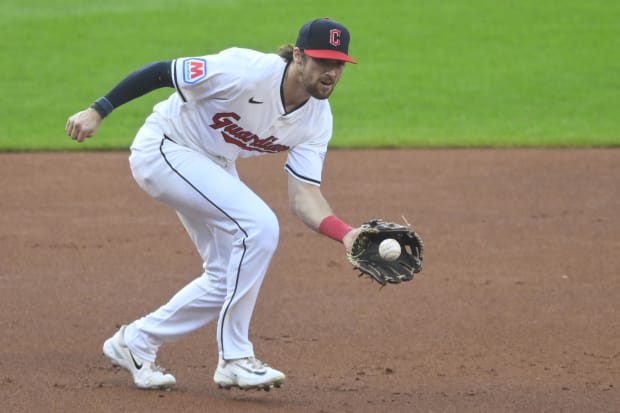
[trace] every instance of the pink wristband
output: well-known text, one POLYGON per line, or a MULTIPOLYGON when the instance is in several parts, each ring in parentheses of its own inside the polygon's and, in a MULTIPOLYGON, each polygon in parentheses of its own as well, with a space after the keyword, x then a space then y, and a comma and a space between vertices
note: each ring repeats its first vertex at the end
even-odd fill
POLYGON ((334 215, 330 215, 322 220, 319 226, 319 233, 339 242, 342 242, 343 238, 347 233, 354 228, 344 222, 334 215))

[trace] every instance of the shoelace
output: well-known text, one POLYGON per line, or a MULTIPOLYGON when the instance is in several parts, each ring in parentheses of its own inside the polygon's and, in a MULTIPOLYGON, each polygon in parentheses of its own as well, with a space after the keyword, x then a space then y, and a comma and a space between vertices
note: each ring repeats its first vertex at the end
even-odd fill
POLYGON ((267 364, 262 362, 258 359, 254 357, 248 357, 247 359, 246 357, 247 363, 253 368, 251 369, 256 369, 256 370, 264 368, 268 366, 267 364))
POLYGON ((153 371, 154 372, 158 372, 164 374, 166 373, 165 369, 158 365, 154 363, 151 363, 149 367, 149 369, 153 371))

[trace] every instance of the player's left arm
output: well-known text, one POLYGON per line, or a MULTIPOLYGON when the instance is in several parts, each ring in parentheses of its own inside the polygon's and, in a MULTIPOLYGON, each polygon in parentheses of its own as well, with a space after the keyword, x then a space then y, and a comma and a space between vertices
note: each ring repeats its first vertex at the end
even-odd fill
POLYGON ((292 213, 313 230, 343 243, 346 249, 350 250, 353 242, 360 228, 353 228, 336 217, 328 202, 323 195, 319 186, 306 183, 290 175, 288 177, 288 188, 289 206, 292 213))

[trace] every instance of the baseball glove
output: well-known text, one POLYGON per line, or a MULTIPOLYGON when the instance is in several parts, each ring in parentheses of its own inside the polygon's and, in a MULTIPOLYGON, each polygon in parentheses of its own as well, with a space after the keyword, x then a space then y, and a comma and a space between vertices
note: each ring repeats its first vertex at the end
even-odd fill
POLYGON ((361 231, 353 243, 351 250, 347 253, 347 257, 354 269, 361 271, 360 276, 366 275, 383 286, 389 283, 396 284, 413 279, 414 275, 422 270, 423 264, 423 242, 417 233, 408 225, 407 226, 375 219, 362 224, 361 231), (390 261, 383 259, 379 253, 379 246, 382 241, 390 238, 395 240, 400 244, 401 254, 397 259, 390 261))

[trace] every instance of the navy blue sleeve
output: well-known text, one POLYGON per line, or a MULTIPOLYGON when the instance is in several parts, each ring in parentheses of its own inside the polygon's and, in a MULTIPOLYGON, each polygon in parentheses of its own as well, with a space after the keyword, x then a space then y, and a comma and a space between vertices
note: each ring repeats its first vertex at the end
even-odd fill
POLYGON ((90 106, 94 109, 104 118, 119 106, 154 90, 164 87, 174 88, 171 71, 171 61, 161 61, 148 64, 138 69, 131 73, 122 80, 111 90, 104 96, 98 99, 90 106))
POLYGON ((173 87, 171 71, 171 61, 162 61, 149 64, 138 69, 127 76, 120 82, 105 96, 112 105, 115 108, 131 100, 141 96, 156 89, 164 87, 173 87))

